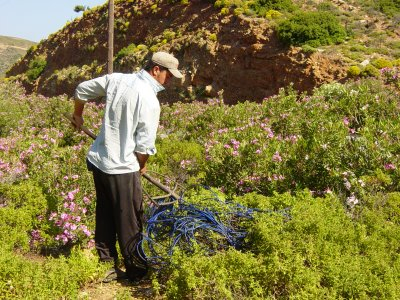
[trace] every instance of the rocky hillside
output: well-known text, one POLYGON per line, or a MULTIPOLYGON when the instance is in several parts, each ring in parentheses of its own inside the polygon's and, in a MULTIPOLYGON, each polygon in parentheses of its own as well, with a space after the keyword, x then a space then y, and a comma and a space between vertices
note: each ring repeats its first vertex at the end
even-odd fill
MULTIPOLYGON (((181 82, 175 81, 172 88, 159 95, 162 102, 171 102, 184 99, 199 99, 203 97, 215 97, 222 94, 226 102, 231 103, 248 100, 259 101, 278 92, 278 90, 291 84, 300 91, 309 91, 320 84, 334 80, 345 80, 349 66, 382 55, 373 51, 360 53, 361 46, 348 40, 340 46, 319 47, 313 50, 288 46, 280 42, 274 29, 276 23, 273 19, 236 13, 231 9, 222 10, 211 1, 198 0, 186 1, 116 1, 115 14, 115 53, 114 71, 128 72, 138 69, 152 51, 161 50, 173 52, 180 60, 185 76, 181 82), (356 47, 355 53, 351 48, 356 47)), ((66 94, 72 96, 75 86, 82 80, 105 74, 107 54, 107 4, 85 12, 83 17, 76 19, 29 51, 23 59, 17 63, 8 71, 7 76, 14 77, 23 82, 28 92, 37 92, 47 96, 66 94)), ((340 18, 353 33, 352 41, 365 36, 364 47, 370 41, 370 49, 373 45, 368 36, 368 27, 375 26, 374 33, 378 32, 377 23, 384 32, 392 23, 384 22, 385 18, 377 13, 373 20, 369 17, 348 19, 348 16, 358 16, 364 12, 360 7, 350 6, 344 1, 329 2, 329 10, 340 18)), ((307 1, 315 3, 302 9, 312 9, 322 1, 307 1)), ((399 33, 393 28, 392 40, 398 41, 399 33)))
POLYGON ((35 44, 35 43, 27 40, 11 37, 4 36, 0 36, 0 78, 5 76, 5 72, 20 58, 24 56, 27 51, 31 46, 35 44))

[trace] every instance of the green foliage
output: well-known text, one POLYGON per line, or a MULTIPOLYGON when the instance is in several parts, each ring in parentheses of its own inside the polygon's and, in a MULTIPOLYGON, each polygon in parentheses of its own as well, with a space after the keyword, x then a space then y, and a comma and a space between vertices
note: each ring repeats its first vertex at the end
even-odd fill
POLYGON ((347 75, 350 77, 357 77, 361 74, 361 70, 360 67, 356 66, 350 66, 347 72, 347 75))
POLYGON ((87 7, 86 7, 83 5, 76 5, 74 8, 74 12, 79 13, 79 12, 83 12, 89 8, 87 7))
POLYGON ((374 60, 371 63, 374 67, 378 69, 389 68, 393 67, 393 65, 391 61, 387 59, 383 58, 378 58, 374 60))
POLYGON ((395 299, 400 296, 396 283, 400 278, 397 270, 399 263, 397 252, 400 230, 398 226, 400 197, 398 193, 389 194, 383 198, 379 195, 366 199, 366 205, 362 210, 355 212, 356 218, 352 219, 336 196, 332 195, 322 198, 314 198, 308 190, 294 195, 285 194, 266 197, 252 193, 235 199, 244 204, 261 210, 248 225, 247 247, 252 251, 245 253, 231 249, 225 252, 220 252, 211 257, 206 257, 199 252, 189 255, 179 251, 175 252, 171 266, 167 272, 166 294, 168 299, 182 299, 189 296, 193 299, 274 299, 278 298, 325 299, 345 299, 376 298, 395 299), (288 211, 281 210, 290 207, 288 211))
POLYGON ((133 44, 128 45, 128 46, 123 48, 119 51, 115 57, 116 60, 119 60, 129 55, 130 55, 134 54, 137 50, 136 45, 132 43, 133 44))
POLYGON ((214 33, 212 33, 208 36, 209 40, 216 42, 217 40, 217 35, 214 33))
POLYGON ((99 275, 100 272, 104 271, 104 267, 101 268, 93 257, 86 255, 79 249, 74 249, 68 258, 62 256, 58 258, 39 259, 34 260, 6 251, 0 247, 0 294, 7 299, 77 299, 79 294, 79 288, 84 283, 99 275))
POLYGON ((374 3, 379 10, 387 15, 392 17, 397 14, 400 13, 400 1, 398 0, 379 0, 374 3))
POLYGON ((26 74, 29 80, 32 81, 36 80, 41 74, 44 70, 47 64, 46 58, 41 56, 38 56, 29 62, 28 68, 29 68, 26 72, 26 74))
POLYGON ((278 37, 285 43, 292 45, 298 45, 309 44, 310 46, 317 47, 323 45, 327 45, 341 43, 345 39, 346 35, 345 29, 340 24, 335 16, 327 12, 302 12, 300 11, 295 13, 286 20, 280 23, 277 28, 278 37))
POLYGON ((182 253, 176 252, 173 258, 172 266, 173 270, 167 283, 166 296, 170 299, 184 299, 189 295, 193 299, 262 299, 266 293, 262 286, 264 278, 266 274, 266 267, 260 264, 259 259, 251 254, 246 254, 232 249, 225 252, 218 253, 210 258, 200 254, 189 256, 182 253))
POLYGON ((266 12, 265 17, 269 19, 277 19, 283 16, 283 14, 276 10, 271 9, 266 12))
POLYGON ((218 0, 214 2, 214 6, 221 9, 221 14, 225 14, 229 13, 229 8, 234 8, 234 14, 237 15, 244 13, 248 15, 256 15, 261 17, 276 18, 280 17, 281 15, 280 11, 284 11, 288 12, 295 11, 296 7, 291 0, 262 0, 248 1, 226 0, 218 0))
POLYGON ((289 12, 294 10, 295 6, 291 0, 257 0, 255 1, 249 1, 249 7, 255 11, 257 15, 261 16, 265 16, 269 13, 268 12, 272 10, 277 11, 287 11, 289 12))
POLYGON ((375 78, 379 77, 380 74, 378 69, 374 66, 371 64, 369 64, 362 70, 360 75, 364 77, 375 77, 375 78))
POLYGON ((175 32, 167 29, 165 31, 164 29, 163 36, 164 38, 170 41, 171 40, 175 38, 176 34, 175 32))

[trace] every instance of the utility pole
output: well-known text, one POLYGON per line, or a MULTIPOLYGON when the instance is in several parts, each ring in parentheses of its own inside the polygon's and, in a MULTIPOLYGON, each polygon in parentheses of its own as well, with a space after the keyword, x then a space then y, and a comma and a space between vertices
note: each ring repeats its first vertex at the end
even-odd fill
POLYGON ((108 53, 107 68, 108 74, 114 73, 113 72, 113 56, 114 50, 113 52, 114 46, 114 0, 109 0, 108 3, 108 53))

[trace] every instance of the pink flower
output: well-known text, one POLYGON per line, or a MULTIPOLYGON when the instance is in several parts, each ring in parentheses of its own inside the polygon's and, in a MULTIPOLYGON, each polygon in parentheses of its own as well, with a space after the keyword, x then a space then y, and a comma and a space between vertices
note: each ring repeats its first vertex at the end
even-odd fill
POLYGON ((385 163, 384 168, 387 170, 392 170, 396 169, 396 166, 394 164, 390 163, 386 164, 385 163))
POLYGON ((86 204, 89 204, 91 201, 88 197, 84 196, 83 198, 83 202, 86 204))
POLYGON ((68 192, 66 199, 71 201, 74 200, 75 196, 75 194, 71 192, 68 192))
POLYGON ((258 148, 255 152, 256 154, 260 154, 262 151, 259 149, 258 148))
POLYGON ((346 117, 344 117, 343 120, 344 125, 347 126, 350 124, 349 119, 346 117))
POLYGON ((63 220, 64 221, 69 219, 69 215, 65 213, 62 213, 60 216, 61 220, 63 220))
POLYGON ((282 157, 280 155, 278 151, 276 151, 272 158, 272 161, 276 162, 280 162, 282 161, 282 157))
POLYGON ((236 150, 232 152, 233 157, 234 156, 238 156, 239 155, 238 150, 237 152, 236 150))

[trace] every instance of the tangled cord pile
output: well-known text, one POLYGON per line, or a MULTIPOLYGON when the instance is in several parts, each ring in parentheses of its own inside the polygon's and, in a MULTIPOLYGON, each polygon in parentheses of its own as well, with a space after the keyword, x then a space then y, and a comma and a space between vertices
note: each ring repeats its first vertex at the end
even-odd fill
MULTIPOLYGON (((169 259, 172 255, 176 246, 188 252, 193 252, 195 247, 199 247, 207 253, 212 254, 213 252, 231 247, 238 249, 242 246, 247 233, 242 227, 243 221, 252 219, 255 212, 262 212, 259 210, 248 208, 236 203, 222 201, 217 194, 207 187, 202 187, 210 192, 211 197, 201 200, 216 202, 218 208, 213 209, 213 204, 206 208, 199 204, 188 203, 183 199, 183 195, 176 203, 170 203, 170 198, 164 199, 164 202, 168 202, 171 204, 163 205, 161 201, 159 206, 153 206, 147 213, 147 226, 141 242, 138 246, 137 252, 144 256, 142 259, 146 260, 150 266, 156 269, 164 266, 168 264, 169 259)), ((282 214, 286 214, 285 210, 282 214)))

